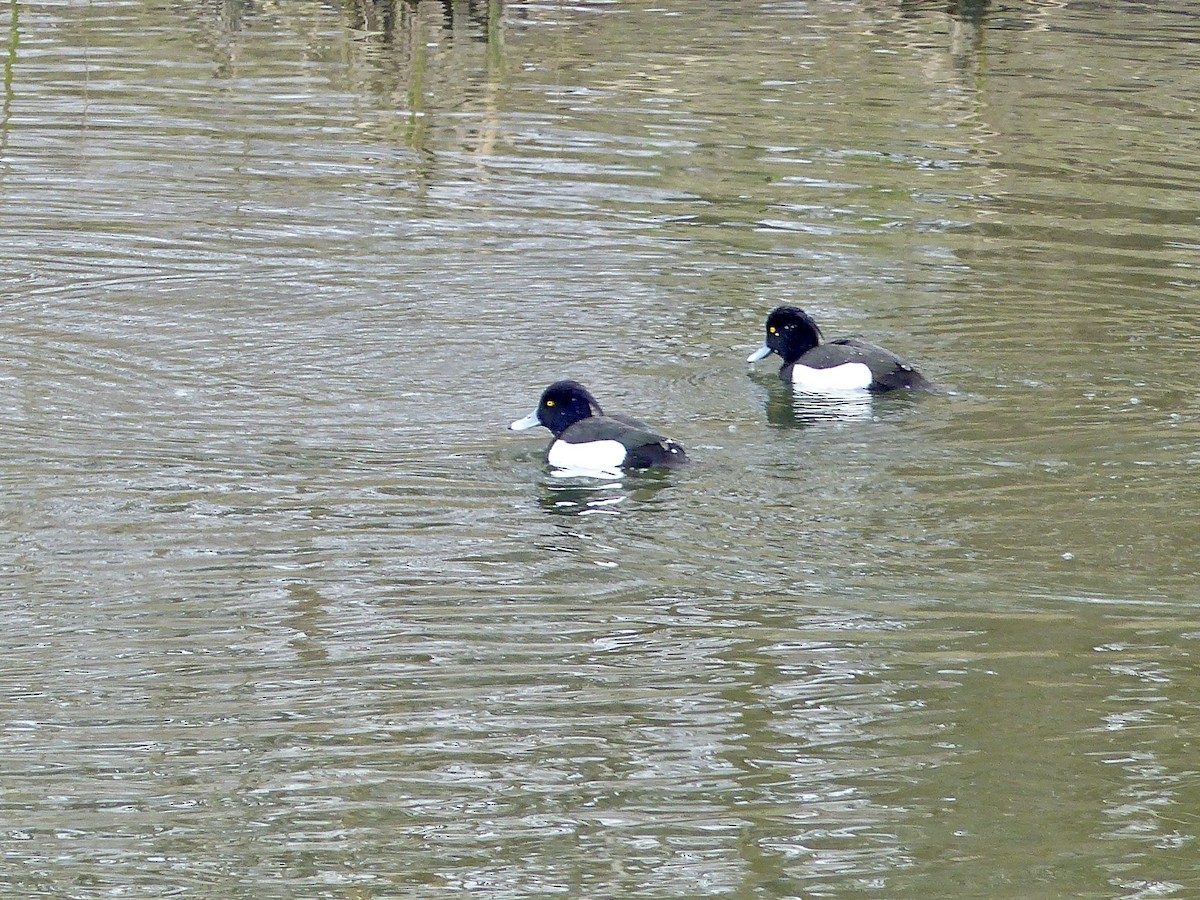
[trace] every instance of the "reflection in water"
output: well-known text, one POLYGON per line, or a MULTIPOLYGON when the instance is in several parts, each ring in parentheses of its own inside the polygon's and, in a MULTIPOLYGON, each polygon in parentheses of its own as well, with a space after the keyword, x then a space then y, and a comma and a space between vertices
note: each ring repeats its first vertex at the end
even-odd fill
POLYGON ((494 146, 498 130, 496 93, 503 78, 503 0, 431 3, 398 0, 380 3, 358 0, 342 4, 379 77, 375 89, 406 115, 403 144, 422 157, 417 173, 423 192, 436 178, 435 157, 429 145, 429 135, 442 111, 459 110, 478 99, 485 113, 476 141, 482 156, 494 146), (486 44, 485 77, 468 77, 480 67, 474 45, 486 44))
POLYGON ((593 480, 579 478, 560 484, 549 481, 545 482, 540 504, 544 511, 557 515, 570 516, 586 516, 595 514, 619 515, 618 507, 629 498, 621 481, 605 482, 598 483, 593 480))
POLYGON ((13 0, 11 7, 10 29, 5 53, 4 68, 4 91, 3 110, 0 114, 0 153, 7 148, 9 135, 9 124, 14 96, 13 80, 14 70, 17 59, 17 51, 19 44, 19 3, 13 0))
MULTIPOLYGON (((342 0, 337 4, 345 14, 348 28, 385 43, 392 43, 409 33, 420 20, 455 35, 465 33, 474 41, 489 41, 503 13, 503 0, 443 0, 436 2, 413 0, 342 0)), ((250 0, 222 0, 213 6, 201 7, 201 13, 218 22, 221 29, 228 32, 241 31, 257 16, 282 16, 287 12, 281 8, 262 9, 250 0)))
POLYGON ((252 0, 221 0, 217 14, 222 27, 228 33, 242 31, 244 21, 252 10, 252 0))
POLYGON ((952 18, 965 23, 969 23, 977 27, 982 26, 990 4, 990 0, 950 0, 947 6, 947 11, 952 18))
POLYGON ((863 392, 851 392, 833 395, 820 395, 794 391, 790 386, 772 375, 765 385, 757 384, 754 391, 765 410, 767 421, 775 426, 807 426, 841 422, 868 421, 874 416, 873 395, 863 392))
MULTIPOLYGON (((773 375, 754 379, 750 394, 764 409, 767 422, 776 426, 795 427, 840 423, 869 422, 900 410, 908 409, 928 401, 932 395, 928 392, 892 391, 881 394, 865 392, 846 392, 842 394, 814 394, 796 391, 773 375)), ((953 395, 955 391, 945 390, 938 393, 953 395)))
MULTIPOLYGON (((345 29, 324 52, 340 63, 323 69, 337 88, 352 96, 378 97, 396 115, 354 123, 356 127, 407 148, 416 156, 412 172, 420 196, 439 179, 441 161, 431 145, 431 134, 445 116, 454 129, 463 108, 480 107, 484 119, 470 135, 481 159, 490 153, 500 133, 497 97, 505 80, 503 29, 505 6, 502 0, 433 3, 407 0, 341 0, 345 29), (479 53, 480 46, 486 46, 486 57, 479 53)), ((248 102, 261 80, 246 77, 265 62, 261 34, 265 29, 304 40, 327 27, 321 20, 325 12, 320 4, 296 4, 269 8, 243 0, 226 0, 211 7, 187 8, 186 14, 197 34, 196 43, 211 52, 217 79, 232 82, 238 102, 248 102)), ((272 73, 279 82, 293 84, 295 69, 291 64, 272 73)))
POLYGON ((972 72, 981 78, 983 74, 983 60, 986 17, 990 0, 950 0, 948 11, 951 17, 951 54, 956 64, 963 73, 972 72))
POLYGON ((549 513, 562 516, 619 515, 632 504, 642 504, 652 499, 665 488, 674 483, 671 473, 648 471, 624 473, 617 480, 598 480, 594 477, 585 477, 554 473, 542 483, 541 509, 549 513))
POLYGON ((311 664, 324 662, 329 658, 325 643, 329 636, 328 631, 323 624, 326 618, 324 610, 327 601, 316 587, 307 581, 298 580, 287 583, 287 590, 291 604, 289 608, 292 615, 285 623, 296 632, 289 643, 302 663, 311 664))
POLYGON ((496 26, 503 11, 502 0, 443 0, 439 3, 423 2, 416 0, 342 0, 340 5, 347 14, 352 28, 378 35, 386 42, 392 42, 398 33, 402 34, 411 27, 422 7, 440 11, 442 28, 453 33, 466 26, 474 41, 489 41, 492 28, 496 26))

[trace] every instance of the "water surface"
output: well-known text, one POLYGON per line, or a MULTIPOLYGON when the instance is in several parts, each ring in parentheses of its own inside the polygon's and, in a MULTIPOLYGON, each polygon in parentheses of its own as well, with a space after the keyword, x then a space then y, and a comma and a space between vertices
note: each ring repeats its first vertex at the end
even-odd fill
POLYGON ((1197 348, 1200 62, 1193 14, 1167 4, 1023 3, 144 3, 10 3, 0 138, 0 228, 3 604, 0 610, 0 889, 22 897, 570 896, 1187 897, 1199 891, 1197 738, 1198 412, 1190 386, 1197 348), (877 399, 866 416, 822 418, 783 388, 770 361, 746 367, 768 309, 782 301, 805 306, 832 336, 857 333, 906 355, 946 389, 937 395, 877 399), (587 481, 551 478, 541 459, 549 435, 504 431, 558 377, 583 380, 607 407, 645 417, 685 444, 695 464, 680 472, 587 481))

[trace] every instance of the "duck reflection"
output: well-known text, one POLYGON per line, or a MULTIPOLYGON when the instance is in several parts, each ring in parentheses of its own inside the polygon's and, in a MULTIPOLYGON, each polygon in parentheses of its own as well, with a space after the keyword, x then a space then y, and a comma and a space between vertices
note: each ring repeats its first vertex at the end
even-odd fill
POLYGON ((672 482, 667 473, 652 471, 625 474, 610 480, 599 480, 593 477, 551 475, 542 482, 542 492, 538 502, 543 510, 552 515, 568 517, 582 517, 598 515, 615 516, 621 515, 627 510, 641 505, 651 500, 672 482))
POLYGON ((768 423, 778 426, 813 426, 832 423, 869 421, 874 418, 873 395, 862 391, 839 394, 812 394, 794 391, 791 386, 772 378, 768 383, 754 386, 759 402, 763 404, 768 423))

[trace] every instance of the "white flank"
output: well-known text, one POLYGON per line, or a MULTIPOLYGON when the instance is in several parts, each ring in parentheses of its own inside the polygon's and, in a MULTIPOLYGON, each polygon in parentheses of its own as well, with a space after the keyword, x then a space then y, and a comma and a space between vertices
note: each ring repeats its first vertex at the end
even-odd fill
POLYGON ((560 469, 578 470, 583 473, 609 476, 618 474, 626 453, 626 448, 619 441, 605 440, 574 444, 557 439, 551 446, 547 455, 547 460, 551 466, 560 469))
POLYGON ((813 393, 824 393, 861 390, 866 390, 872 382, 872 375, 868 365, 856 362, 849 362, 830 368, 816 369, 797 364, 793 367, 792 374, 793 385, 795 390, 813 393))

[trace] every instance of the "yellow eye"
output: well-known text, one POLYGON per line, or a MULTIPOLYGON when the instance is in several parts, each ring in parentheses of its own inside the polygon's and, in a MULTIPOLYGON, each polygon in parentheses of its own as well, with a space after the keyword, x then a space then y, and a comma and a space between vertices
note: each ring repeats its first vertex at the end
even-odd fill
POLYGON ((548 407, 552 407, 556 404, 554 400, 547 400, 546 402, 546 406, 548 407))
POLYGON ((775 326, 769 326, 768 330, 770 334, 774 334, 778 332, 775 326))

